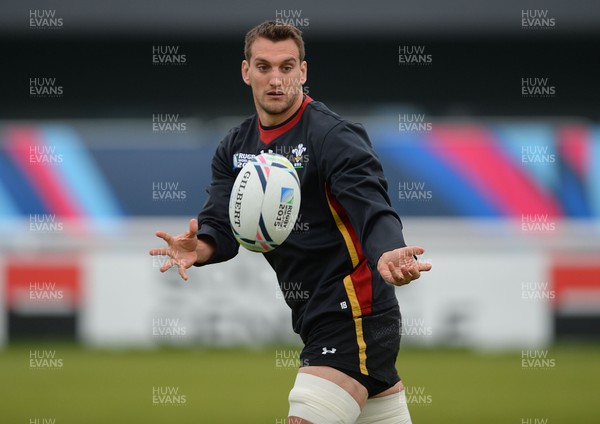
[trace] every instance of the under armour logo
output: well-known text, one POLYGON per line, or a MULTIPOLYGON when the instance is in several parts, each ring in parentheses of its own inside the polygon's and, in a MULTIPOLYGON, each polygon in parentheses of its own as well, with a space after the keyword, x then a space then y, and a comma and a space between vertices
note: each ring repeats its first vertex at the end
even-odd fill
POLYGON ((331 348, 333 349, 329 350, 325 347, 323 347, 322 350, 322 354, 324 355, 329 353, 334 354, 336 352, 336 348, 331 348))

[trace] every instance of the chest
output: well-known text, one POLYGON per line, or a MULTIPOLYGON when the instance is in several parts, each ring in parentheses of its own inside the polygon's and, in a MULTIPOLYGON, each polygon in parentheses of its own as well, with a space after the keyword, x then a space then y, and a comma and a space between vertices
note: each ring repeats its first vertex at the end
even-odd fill
POLYGON ((236 176, 246 163, 250 161, 256 156, 262 153, 271 153, 283 156, 292 164, 298 175, 303 193, 310 187, 315 188, 315 184, 319 184, 319 171, 317 166, 316 153, 314 146, 314 141, 301 131, 291 131, 288 133, 284 134, 268 144, 261 142, 257 133, 248 135, 243 139, 241 143, 237 143, 232 154, 231 166, 236 176))

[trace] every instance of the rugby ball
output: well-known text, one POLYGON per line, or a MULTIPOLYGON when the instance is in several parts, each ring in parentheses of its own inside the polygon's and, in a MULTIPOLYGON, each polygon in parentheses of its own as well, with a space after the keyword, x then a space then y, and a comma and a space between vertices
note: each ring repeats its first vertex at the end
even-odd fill
POLYGON ((231 194, 229 206, 229 219, 234 236, 240 245, 251 251, 265 253, 273 250, 285 241, 294 227, 299 213, 301 198, 299 178, 293 165, 283 156, 271 153, 262 153, 247 162, 240 171, 234 183, 231 194))

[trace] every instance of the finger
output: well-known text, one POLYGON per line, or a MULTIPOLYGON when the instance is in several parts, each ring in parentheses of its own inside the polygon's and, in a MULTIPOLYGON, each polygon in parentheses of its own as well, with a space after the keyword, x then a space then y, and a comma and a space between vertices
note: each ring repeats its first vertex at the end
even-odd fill
POLYGON ((181 262, 182 263, 178 264, 179 272, 180 275, 183 280, 186 281, 188 280, 188 277, 186 272, 185 261, 181 261, 181 262))
POLYGON ((172 240, 172 236, 169 234, 163 231, 158 231, 154 234, 158 237, 162 239, 169 244, 170 244, 172 240))
POLYGON ((383 265, 381 271, 380 269, 380 274, 384 280, 385 281, 391 284, 393 284, 393 270, 394 266, 392 262, 390 262, 384 265, 383 265))
POLYGON ((418 262, 418 267, 419 271, 423 272, 424 271, 430 271, 432 268, 432 264, 430 263, 422 262, 418 262))
POLYGON ((177 264, 177 262, 176 260, 171 258, 172 259, 167 260, 160 268, 160 271, 164 273, 165 272, 173 266, 177 264))
POLYGON ((198 223, 197 219, 191 219, 189 223, 189 229, 188 234, 187 234, 189 238, 192 238, 197 237, 198 229, 198 223))
POLYGON ((405 267, 402 271, 404 276, 408 283, 409 282, 417 279, 420 277, 420 273, 417 267, 415 266, 411 266, 409 267, 405 267))
POLYGON ((391 261, 388 265, 389 268, 392 276, 393 281, 392 279, 391 283, 397 285, 401 285, 405 284, 405 277, 402 271, 402 267, 396 267, 391 261))
POLYGON ((402 253, 407 257, 410 257, 422 255, 425 251, 425 249, 419 246, 408 246, 401 249, 402 253))
POLYGON ((161 255, 165 256, 169 256, 170 255, 171 249, 167 248, 152 248, 154 249, 150 249, 149 254, 153 256, 161 255))
POLYGON ((397 266, 408 266, 413 263, 415 262, 415 256, 410 248, 403 248, 398 251, 398 259, 397 266))

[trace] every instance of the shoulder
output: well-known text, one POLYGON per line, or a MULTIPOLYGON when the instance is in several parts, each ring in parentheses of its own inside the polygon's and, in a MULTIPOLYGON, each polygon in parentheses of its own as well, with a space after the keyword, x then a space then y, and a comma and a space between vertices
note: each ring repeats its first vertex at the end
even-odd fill
POLYGON ((255 114, 248 117, 244 120, 238 125, 230 129, 222 141, 232 143, 236 141, 240 136, 244 136, 252 131, 257 132, 257 118, 255 114))
POLYGON ((309 113, 311 127, 315 126, 321 129, 323 137, 335 135, 340 132, 349 131, 347 130, 357 133, 364 133, 364 129, 361 124, 355 123, 349 121, 330 109, 324 104, 318 101, 312 101, 309 105, 310 109, 308 109, 309 113))
POLYGON ((325 128, 331 128, 336 126, 345 121, 341 116, 334 112, 321 102, 313 100, 307 106, 305 113, 308 118, 309 118, 311 125, 319 124, 325 128))
POLYGON ((231 156, 235 150, 240 148, 240 144, 244 142, 248 137, 250 132, 253 131, 257 132, 257 121, 256 114, 248 117, 238 125, 229 129, 227 133, 220 142, 217 147, 217 154, 231 156))
MULTIPOLYGON (((213 158, 213 162, 228 163, 233 157, 235 152, 239 150, 240 145, 246 137, 246 135, 252 127, 252 122, 255 122, 255 115, 254 115, 247 118, 238 125, 231 128, 218 144, 213 158)), ((254 128, 256 128, 255 124, 254 128)))

